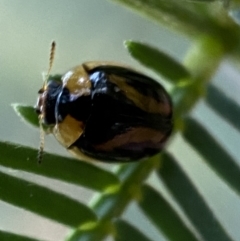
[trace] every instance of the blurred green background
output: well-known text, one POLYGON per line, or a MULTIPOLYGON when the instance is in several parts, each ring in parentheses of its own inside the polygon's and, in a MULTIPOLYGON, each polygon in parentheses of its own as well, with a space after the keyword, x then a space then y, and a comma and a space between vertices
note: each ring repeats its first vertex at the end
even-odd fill
MULTIPOLYGON (((104 0, 78 0, 66 1, 62 0, 40 1, 35 0, 29 1, 0 0, 0 99, 1 122, 0 129, 0 139, 37 148, 39 144, 39 131, 21 122, 9 104, 18 103, 35 104, 38 90, 42 84, 42 72, 47 72, 50 44, 53 39, 57 42, 56 56, 52 73, 63 73, 74 66, 90 60, 111 60, 128 64, 158 79, 154 74, 148 71, 131 59, 128 55, 122 44, 124 40, 131 39, 148 43, 163 50, 181 62, 184 58, 186 52, 191 46, 191 41, 180 35, 158 25, 120 6, 104 0)), ((236 240, 240 240, 240 201, 236 194, 227 187, 199 158, 193 150, 183 141, 181 137, 177 136, 168 148, 183 160, 181 164, 193 179, 202 194, 203 193, 222 223, 236 240)), ((14 231, 52 241, 63 239, 68 232, 68 228, 22 210, 13 207, 0 201, 0 229, 14 231)), ((239 163, 240 134, 219 118, 202 102, 193 110, 193 115, 196 116, 208 126, 215 126, 209 130, 218 136, 219 140, 239 163)), ((240 89, 239 72, 226 61, 221 66, 214 78, 214 83, 219 86, 240 104, 240 89)), ((5 172, 52 187, 57 190, 66 193, 74 198, 87 201, 92 193, 76 187, 17 171, 2 168, 5 172)), ((124 216, 131 220, 137 226, 148 230, 148 236, 156 240, 165 240, 151 225, 133 204, 129 208, 124 216)), ((53 138, 50 135, 46 140, 46 151, 69 155, 53 138)), ((154 185, 154 177, 152 176, 149 181, 154 185)), ((11 190, 16 193, 22 190, 11 190)))

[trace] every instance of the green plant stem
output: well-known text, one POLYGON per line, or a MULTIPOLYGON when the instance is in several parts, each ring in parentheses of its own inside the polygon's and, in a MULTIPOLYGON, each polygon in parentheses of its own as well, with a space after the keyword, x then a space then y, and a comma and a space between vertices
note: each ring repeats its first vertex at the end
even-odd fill
POLYGON ((138 163, 128 164, 127 168, 125 168, 125 165, 119 167, 118 172, 117 170, 117 175, 124 178, 120 187, 115 193, 104 195, 94 203, 93 207, 98 216, 102 219, 110 219, 121 215, 130 201, 139 199, 141 197, 140 188, 141 184, 148 176, 159 164, 160 159, 158 154, 157 156, 151 158, 147 160, 138 163), (118 207, 116 210, 116 206, 118 207))
POLYGON ((214 75, 224 56, 225 55, 224 48, 221 43, 214 39, 204 36, 197 40, 195 44, 190 50, 185 60, 185 64, 186 68, 190 71, 191 75, 191 79, 187 79, 178 85, 174 87, 172 93, 174 105, 175 126, 176 130, 181 130, 183 126, 183 119, 186 114, 194 107, 198 100, 206 95, 206 91, 207 85, 210 81, 213 75, 214 75))
POLYGON ((114 235, 114 228, 111 223, 112 219, 120 216, 126 208, 131 201, 141 199, 141 193, 140 191, 141 185, 151 172, 158 167, 160 158, 158 154, 148 160, 137 163, 135 163, 124 165, 120 165, 116 173, 122 179, 122 183, 119 187, 119 189, 112 193, 105 193, 101 195, 97 198, 92 206, 97 215, 99 219, 99 224, 95 226, 95 231, 101 230, 97 236, 96 231, 94 236, 88 235, 82 231, 82 227, 76 230, 68 240, 74 241, 75 240, 89 240, 87 241, 103 240, 104 237, 110 234, 114 235), (102 232, 103 229, 107 232, 102 232), (75 239, 76 236, 79 239, 75 239), (101 228, 98 227, 101 226, 101 228))

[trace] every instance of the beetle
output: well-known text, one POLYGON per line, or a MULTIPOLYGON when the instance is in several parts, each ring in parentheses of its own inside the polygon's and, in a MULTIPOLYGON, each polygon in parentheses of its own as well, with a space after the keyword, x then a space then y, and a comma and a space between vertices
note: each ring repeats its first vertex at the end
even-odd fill
MULTIPOLYGON (((159 152, 163 147, 171 133, 173 128, 172 117, 172 103, 170 97, 162 85, 151 78, 128 67, 110 62, 96 62, 86 62, 68 71, 63 75, 47 76, 44 86, 39 90, 39 96, 35 109, 39 116, 40 124, 49 127, 50 131, 60 143, 78 158, 87 160, 91 159, 109 162, 126 162, 143 159, 151 156, 159 152)), ((49 71, 50 71, 54 54, 55 44, 53 41, 51 54, 49 71)))

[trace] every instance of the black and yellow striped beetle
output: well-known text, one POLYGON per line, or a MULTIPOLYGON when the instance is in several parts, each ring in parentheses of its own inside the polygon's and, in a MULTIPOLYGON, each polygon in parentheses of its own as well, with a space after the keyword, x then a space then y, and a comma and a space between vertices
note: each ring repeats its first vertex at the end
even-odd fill
MULTIPOLYGON (((161 84, 150 78, 132 69, 116 64, 109 62, 88 62, 80 65, 67 72, 61 76, 48 76, 43 86, 40 90, 36 110, 39 115, 40 122, 49 127, 56 139, 71 152, 81 159, 92 159, 109 162, 113 161, 120 162, 125 162, 142 159, 153 155, 157 153, 162 149, 172 130, 172 105, 170 97, 161 84)), ((55 44, 52 44, 50 67, 51 68, 55 44)))

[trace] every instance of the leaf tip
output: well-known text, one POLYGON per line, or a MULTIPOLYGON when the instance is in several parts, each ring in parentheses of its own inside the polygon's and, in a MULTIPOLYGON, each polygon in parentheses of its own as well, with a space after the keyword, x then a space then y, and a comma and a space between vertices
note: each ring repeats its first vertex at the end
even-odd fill
POLYGON ((128 49, 129 50, 132 46, 133 45, 133 41, 131 40, 125 40, 123 43, 124 47, 128 49))
POLYGON ((21 105, 18 103, 12 103, 10 104, 11 106, 18 115, 21 116, 21 105))
POLYGON ((37 114, 33 106, 29 106, 17 103, 15 103, 11 104, 12 107, 18 116, 20 116, 23 121, 27 122, 35 127, 38 127, 39 125, 38 115, 37 114))

